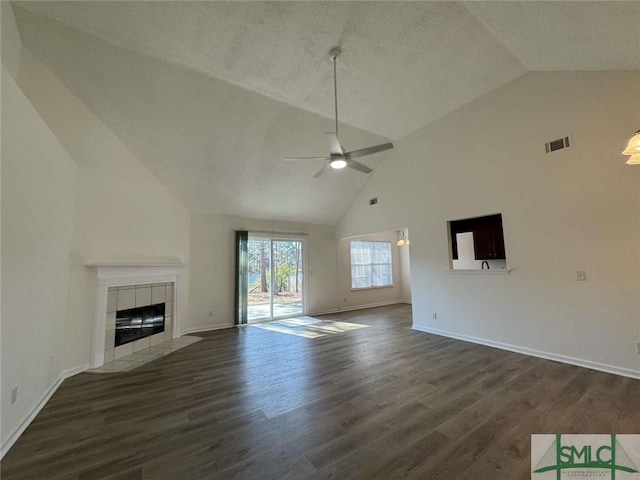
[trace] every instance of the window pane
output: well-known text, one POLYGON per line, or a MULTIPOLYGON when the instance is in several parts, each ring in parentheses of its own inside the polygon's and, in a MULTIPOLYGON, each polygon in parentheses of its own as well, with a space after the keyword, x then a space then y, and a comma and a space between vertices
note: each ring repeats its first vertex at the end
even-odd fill
POLYGON ((350 244, 351 270, 352 288, 366 288, 392 285, 392 267, 391 242, 369 241, 364 241, 352 240, 350 244))

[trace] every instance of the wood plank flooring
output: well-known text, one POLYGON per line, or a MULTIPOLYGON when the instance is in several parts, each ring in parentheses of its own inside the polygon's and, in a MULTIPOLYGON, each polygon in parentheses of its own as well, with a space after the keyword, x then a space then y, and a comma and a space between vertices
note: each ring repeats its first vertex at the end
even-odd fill
POLYGON ((530 479, 530 434, 535 433, 640 433, 640 381, 634 380, 454 340, 411 330, 411 309, 406 304, 331 315, 323 318, 365 324, 371 327, 313 340, 249 327, 201 334, 204 340, 128 373, 79 375, 66 380, 2 461, 1 479, 93 480, 238 479, 449 479, 494 480, 530 479))

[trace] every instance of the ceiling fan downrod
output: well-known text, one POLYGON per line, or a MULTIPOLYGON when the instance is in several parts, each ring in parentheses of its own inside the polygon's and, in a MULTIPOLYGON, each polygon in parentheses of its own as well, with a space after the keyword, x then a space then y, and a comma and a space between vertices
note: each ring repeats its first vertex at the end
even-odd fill
POLYGON ((337 59, 341 53, 341 49, 335 46, 330 52, 330 57, 333 63, 334 83, 334 92, 335 92, 334 96, 335 116, 335 129, 336 137, 339 138, 338 133, 338 101, 337 78, 337 72, 336 63, 337 59))
POLYGON ((329 144, 329 156, 321 157, 294 157, 284 158, 288 161, 295 160, 324 160, 327 162, 323 168, 314 175, 314 179, 325 173, 329 169, 340 169, 348 167, 366 174, 371 173, 372 169, 354 159, 370 155, 393 148, 393 144, 389 142, 384 144, 377 145, 346 152, 339 141, 338 133, 339 129, 338 106, 337 73, 337 59, 341 53, 341 48, 335 47, 329 52, 330 58, 333 63, 334 85, 335 129, 335 133, 326 133, 329 144))

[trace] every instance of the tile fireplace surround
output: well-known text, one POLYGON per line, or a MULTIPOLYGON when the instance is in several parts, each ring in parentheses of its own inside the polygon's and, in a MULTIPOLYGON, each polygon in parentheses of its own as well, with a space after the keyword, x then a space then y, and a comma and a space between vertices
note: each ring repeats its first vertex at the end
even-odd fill
POLYGON ((91 368, 97 368, 108 362, 150 346, 179 336, 179 291, 184 265, 93 264, 98 280, 98 287, 91 360, 91 368), (154 303, 165 303, 165 331, 115 348, 115 311, 153 304, 154 303))

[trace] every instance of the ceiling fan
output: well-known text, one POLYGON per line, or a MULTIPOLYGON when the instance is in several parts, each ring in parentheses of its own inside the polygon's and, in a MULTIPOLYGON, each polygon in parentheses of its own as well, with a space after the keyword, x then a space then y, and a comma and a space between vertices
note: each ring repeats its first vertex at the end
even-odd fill
POLYGON ((388 143, 382 144, 357 150, 346 152, 339 141, 338 132, 338 101, 337 86, 336 61, 341 52, 340 48, 335 48, 330 51, 330 57, 333 63, 335 102, 335 133, 326 133, 329 144, 329 149, 330 155, 322 157, 301 157, 285 158, 285 161, 312 160, 323 160, 327 161, 324 167, 317 172, 314 176, 315 179, 325 173, 329 168, 338 169, 342 169, 348 167, 367 174, 373 171, 372 169, 363 164, 356 161, 353 159, 362 157, 393 148, 393 143, 388 143))

